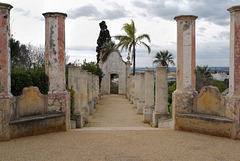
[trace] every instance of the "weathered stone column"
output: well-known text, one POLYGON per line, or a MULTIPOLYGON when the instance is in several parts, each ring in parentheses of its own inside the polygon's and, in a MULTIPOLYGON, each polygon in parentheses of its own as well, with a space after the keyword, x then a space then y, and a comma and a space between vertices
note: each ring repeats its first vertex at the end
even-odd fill
POLYGON ((129 100, 132 104, 133 103, 134 93, 134 77, 132 74, 130 77, 130 96, 129 100))
POLYGON ((46 59, 45 60, 45 71, 49 78, 49 91, 50 93, 60 91, 65 91, 65 87, 66 83, 65 77, 65 18, 68 16, 64 13, 50 12, 42 14, 45 18, 45 55, 46 59))
POLYGON ((10 50, 9 46, 10 46, 9 42, 10 36, 10 11, 12 8, 12 6, 8 4, 2 3, 0 3, 0 141, 5 141, 10 140, 9 128, 10 114, 10 108, 12 95, 11 92, 11 87, 10 68, 10 50))
POLYGON ((91 72, 88 72, 88 86, 87 84, 88 88, 88 101, 89 111, 89 115, 92 115, 94 110, 92 109, 94 109, 93 100, 93 77, 91 72))
POLYGON ((239 119, 240 106, 239 102, 240 102, 240 55, 240 6, 234 6, 228 9, 231 15, 230 30, 230 61, 229 88, 229 93, 227 96, 227 102, 226 100, 228 107, 232 111, 232 115, 228 117, 233 117, 234 123, 233 139, 234 138, 239 137, 240 139, 240 122, 239 124, 240 117, 239 119))
POLYGON ((136 82, 135 83, 136 77, 136 75, 133 75, 132 78, 132 89, 131 93, 132 91, 130 103, 131 102, 133 105, 135 100, 134 98, 135 96, 134 97, 135 92, 135 88, 136 82))
POLYGON ((97 75, 93 74, 93 100, 94 110, 96 108, 97 100, 97 75))
POLYGON ((127 78, 126 83, 127 81, 126 85, 127 83, 126 90, 126 95, 129 100, 130 94, 130 81, 131 67, 130 57, 128 55, 127 60, 129 60, 125 63, 127 63, 126 66, 127 69, 125 70, 127 71, 126 74, 126 80, 127 78))
POLYGON ((81 82, 80 81, 80 73, 81 67, 79 66, 72 66, 68 68, 68 88, 71 89, 71 88, 73 89, 75 93, 74 94, 74 118, 78 119, 77 120, 76 123, 76 127, 79 128, 83 127, 82 126, 81 108, 81 99, 80 95, 81 91, 80 86, 81 82))
POLYGON ((165 66, 156 66, 156 83, 155 100, 155 109, 153 113, 153 127, 158 127, 158 120, 165 120, 170 118, 170 114, 168 112, 168 90, 167 73, 167 67, 165 66))
POLYGON ((87 70, 81 70, 80 73, 80 78, 79 76, 80 81, 78 82, 80 82, 79 86, 80 84, 80 90, 81 88, 80 93, 81 107, 82 123, 83 125, 89 121, 89 114, 88 97, 88 74, 87 70))
POLYGON ((128 87, 127 85, 128 91, 128 97, 129 101, 131 101, 132 93, 132 75, 129 75, 128 78, 128 87))
POLYGON ((177 16, 174 18, 177 22, 177 88, 175 92, 173 94, 173 106, 172 104, 173 112, 174 128, 179 130, 178 125, 176 118, 178 113, 191 113, 193 109, 193 100, 195 93, 196 95, 195 86, 195 58, 196 53, 195 44, 195 21, 197 18, 197 16, 191 15, 180 15, 182 16, 177 16))
POLYGON ((144 121, 145 123, 149 123, 152 122, 152 118, 154 107, 154 70, 148 70, 148 68, 145 72, 145 105, 143 109, 143 115, 144 121))
POLYGON ((100 89, 99 84, 99 76, 97 76, 96 79, 96 84, 97 82, 96 86, 97 100, 97 104, 99 102, 100 98, 100 94, 99 89, 100 91, 99 87, 100 89))
POLYGON ((130 89, 131 81, 130 83, 131 79, 130 81, 131 77, 129 76, 127 76, 127 83, 126 92, 126 96, 129 100, 130 98, 130 89))
POLYGON ((64 13, 52 12, 42 14, 45 18, 45 71, 49 78, 49 82, 48 105, 48 113, 55 112, 61 112, 66 113, 66 130, 70 129, 70 98, 69 94, 66 90, 65 69, 65 18, 68 16, 64 13))
POLYGON ((139 78, 140 76, 138 72, 136 75, 135 73, 135 80, 134 78, 135 83, 134 90, 134 103, 133 101, 134 107, 138 108, 137 107, 139 103, 139 98, 140 94, 139 96, 140 92, 139 93, 140 89, 140 79, 139 78))
POLYGON ((139 80, 140 84, 139 93, 139 102, 137 108, 137 113, 139 114, 143 114, 143 108, 145 104, 145 87, 144 89, 145 85, 145 73, 143 72, 139 74, 139 80))

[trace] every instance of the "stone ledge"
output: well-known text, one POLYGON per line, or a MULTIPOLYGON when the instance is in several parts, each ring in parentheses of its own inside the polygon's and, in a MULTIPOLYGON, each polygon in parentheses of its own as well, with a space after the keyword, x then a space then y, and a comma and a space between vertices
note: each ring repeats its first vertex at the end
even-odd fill
POLYGON ((46 114, 38 115, 23 117, 13 120, 9 122, 10 125, 15 124, 26 122, 28 122, 40 120, 44 120, 46 119, 60 117, 65 116, 65 113, 61 113, 57 114, 46 114))
POLYGON ((185 117, 199 119, 207 121, 217 121, 225 123, 233 123, 233 120, 226 117, 220 116, 211 115, 207 114, 185 114, 181 113, 183 114, 174 114, 177 116, 181 117, 185 117))

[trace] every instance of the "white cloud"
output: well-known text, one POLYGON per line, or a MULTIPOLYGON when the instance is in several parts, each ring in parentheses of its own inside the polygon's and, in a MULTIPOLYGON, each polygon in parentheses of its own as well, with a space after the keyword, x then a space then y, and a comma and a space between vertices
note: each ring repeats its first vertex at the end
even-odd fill
MULTIPOLYGON (((226 9, 234 5, 239 4, 239 0, 230 0, 226 1, 212 0, 150 0, 146 1, 138 0, 123 0, 119 1, 107 0, 92 1, 80 0, 57 0, 36 0, 32 1, 26 0, 2 0, 2 2, 9 3, 14 7, 11 12, 11 29, 14 37, 22 43, 28 44, 30 42, 34 45, 44 44, 44 19, 41 13, 48 12, 63 12, 68 14, 66 21, 66 48, 73 61, 75 58, 86 59, 92 61, 96 60, 96 42, 100 31, 99 24, 102 20, 105 20, 111 35, 123 34, 122 27, 124 23, 130 23, 130 19, 134 19, 137 29, 137 34, 146 33, 150 35, 152 41, 150 45, 153 51, 148 56, 146 48, 137 48, 138 55, 136 65, 142 67, 151 66, 155 53, 161 50, 169 50, 176 59, 176 52, 177 32, 176 23, 173 19, 176 15, 189 14, 197 15, 199 17, 196 21, 196 27, 197 65, 224 66, 228 65, 229 43, 229 22, 230 14, 226 9)), ((122 52, 123 57, 126 61, 127 53, 122 52)))

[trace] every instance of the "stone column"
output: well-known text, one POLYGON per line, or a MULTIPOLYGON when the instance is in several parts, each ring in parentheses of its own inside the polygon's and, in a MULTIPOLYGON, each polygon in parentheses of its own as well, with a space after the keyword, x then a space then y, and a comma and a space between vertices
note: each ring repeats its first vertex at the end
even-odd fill
POLYGON ((128 85, 127 86, 128 90, 127 88, 128 94, 127 99, 128 97, 129 101, 131 100, 131 96, 132 84, 132 75, 129 75, 128 78, 128 85))
POLYGON ((12 95, 11 92, 11 87, 10 68, 10 50, 9 46, 10 46, 9 42, 10 36, 10 11, 12 8, 12 6, 8 4, 2 3, 0 3, 0 141, 5 141, 10 140, 9 128, 10 114, 10 108, 12 95))
POLYGON ((96 94, 97 90, 96 87, 97 89, 97 84, 96 79, 97 81, 97 75, 93 74, 93 101, 94 109, 96 109, 97 99, 97 92, 96 94))
POLYGON ((133 101, 134 95, 133 97, 134 93, 133 95, 134 89, 134 77, 132 74, 130 77, 130 96, 129 100, 132 104, 133 102, 133 101))
POLYGON ((240 106, 239 102, 240 102, 240 55, 240 6, 234 6, 228 9, 228 12, 229 10, 231 16, 230 29, 230 64, 229 83, 229 93, 227 96, 227 103, 228 107, 232 113, 229 117, 233 117, 234 123, 234 127, 233 136, 232 136, 234 139, 239 135, 240 131, 240 122, 239 124, 240 117, 239 119, 240 106))
POLYGON ((195 44, 195 21, 197 18, 197 16, 191 15, 180 15, 182 16, 177 16, 173 19, 175 19, 177 23, 177 88, 175 92, 173 94, 173 102, 172 109, 173 107, 173 112, 172 116, 174 121, 174 128, 178 130, 178 123, 176 122, 176 118, 178 113, 191 113, 193 110, 193 103, 194 95, 196 94, 195 87, 195 58, 196 53, 195 44))
POLYGON ((100 98, 100 94, 99 89, 100 91, 99 87, 100 89, 99 84, 99 76, 97 76, 96 78, 97 80, 96 81, 97 85, 96 83, 97 86, 96 86, 97 100, 97 104, 99 102, 100 98))
POLYGON ((135 80, 134 78, 135 83, 134 90, 134 102, 133 103, 135 108, 136 106, 136 109, 139 103, 139 98, 140 94, 139 96, 140 86, 140 79, 139 78, 140 76, 138 72, 136 75, 135 73, 135 80))
POLYGON ((76 126, 77 128, 81 128, 82 126, 81 108, 81 99, 80 95, 81 91, 80 84, 81 84, 80 79, 80 73, 81 67, 77 66, 72 66, 68 68, 68 88, 71 89, 71 88, 73 89, 75 93, 74 94, 74 118, 77 119, 76 122, 76 126))
POLYGON ((174 18, 177 22, 177 73, 177 89, 180 90, 195 90, 195 80, 196 82, 195 73, 195 66, 196 68, 195 62, 196 58, 195 39, 195 21, 197 18, 197 16, 189 15, 180 15, 182 16, 177 16, 174 18))
POLYGON ((88 101, 89 111, 89 115, 92 115, 93 113, 94 106, 93 103, 93 77, 91 72, 88 72, 88 86, 87 84, 88 88, 88 101))
POLYGON ((133 104, 134 104, 135 98, 134 100, 135 88, 136 81, 135 83, 136 78, 135 80, 136 76, 137 75, 133 75, 132 78, 132 85, 131 98, 130 102, 133 104))
POLYGON ((66 113, 66 129, 70 129, 70 98, 69 94, 66 90, 65 69, 65 18, 68 16, 64 13, 52 12, 42 14, 45 18, 45 71, 49 78, 49 82, 48 105, 48 113, 57 112, 61 112, 66 113))
POLYGON ((63 13, 51 12, 50 12, 42 14, 45 18, 45 71, 49 78, 49 91, 50 93, 54 92, 58 92, 65 91, 66 80, 65 79, 65 19, 67 15, 63 13))
POLYGON ((143 109, 143 113, 144 123, 148 123, 152 122, 152 116, 154 108, 154 70, 150 70, 146 69, 145 74, 145 105, 143 109))
POLYGON ((145 85, 145 73, 143 72, 139 74, 140 87, 139 90, 139 102, 137 108, 137 113, 139 114, 143 114, 143 108, 145 104, 145 87, 144 89, 145 85))
POLYGON ((167 72, 167 67, 165 66, 156 66, 156 83, 155 100, 155 109, 153 113, 153 127, 158 127, 158 123, 159 119, 161 120, 165 120, 170 118, 170 114, 168 112, 168 89, 167 72))
POLYGON ((81 108, 82 121, 82 125, 83 125, 89 121, 89 114, 88 97, 88 74, 87 70, 81 70, 80 73, 80 78, 79 76, 80 82, 79 80, 80 90, 81 88, 80 92, 81 108))

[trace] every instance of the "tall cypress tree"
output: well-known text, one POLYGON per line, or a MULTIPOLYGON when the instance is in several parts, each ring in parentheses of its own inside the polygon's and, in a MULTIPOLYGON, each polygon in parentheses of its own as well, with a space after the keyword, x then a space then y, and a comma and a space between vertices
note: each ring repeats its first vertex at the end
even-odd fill
POLYGON ((107 26, 105 22, 106 21, 102 21, 100 24, 99 22, 100 30, 101 28, 99 36, 97 40, 97 42, 98 46, 96 47, 97 57, 97 64, 100 60, 100 52, 104 43, 111 41, 111 37, 108 28, 107 30, 107 26))

